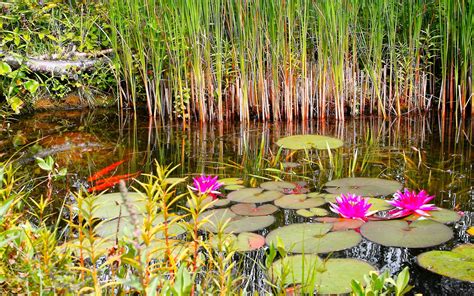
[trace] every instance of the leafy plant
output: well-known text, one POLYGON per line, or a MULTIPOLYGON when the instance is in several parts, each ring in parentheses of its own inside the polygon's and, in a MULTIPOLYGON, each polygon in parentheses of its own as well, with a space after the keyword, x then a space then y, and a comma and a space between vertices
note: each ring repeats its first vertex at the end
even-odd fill
POLYGON ((409 285, 409 281, 410 277, 409 273, 409 269, 410 268, 406 267, 397 275, 396 279, 391 277, 388 271, 386 271, 380 274, 376 272, 370 272, 370 274, 365 276, 365 285, 358 281, 354 280, 352 282, 352 291, 351 295, 358 296, 375 296, 394 295, 399 296, 406 295, 413 287, 409 285))

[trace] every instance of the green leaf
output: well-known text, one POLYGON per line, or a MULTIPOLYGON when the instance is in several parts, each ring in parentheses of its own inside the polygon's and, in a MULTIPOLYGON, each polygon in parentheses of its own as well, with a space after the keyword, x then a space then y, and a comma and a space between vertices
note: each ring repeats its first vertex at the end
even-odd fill
POLYGON ((7 101, 13 111, 17 114, 21 113, 20 112, 20 110, 24 102, 19 98, 16 96, 12 96, 14 97, 7 98, 7 101))
POLYGON ((351 283, 352 291, 352 295, 359 296, 364 296, 364 293, 363 288, 360 282, 356 280, 352 280, 351 283))
POLYGON ((29 80, 24 83, 24 85, 25 89, 29 91, 32 94, 34 94, 37 90, 39 86, 39 83, 35 80, 29 80))
POLYGON ((2 203, 0 206, 0 223, 3 222, 3 219, 6 214, 10 208, 14 200, 14 198, 12 197, 2 203))
POLYGON ((37 163, 40 168, 48 172, 53 170, 54 161, 52 157, 50 156, 49 156, 45 159, 44 159, 37 157, 36 160, 37 163))
POLYGON ((4 75, 8 73, 12 72, 12 70, 10 66, 6 63, 2 61, 0 61, 0 75, 4 75))
POLYGON ((405 267, 398 275, 396 281, 396 294, 397 296, 401 296, 403 291, 408 284, 410 276, 408 267, 405 267))

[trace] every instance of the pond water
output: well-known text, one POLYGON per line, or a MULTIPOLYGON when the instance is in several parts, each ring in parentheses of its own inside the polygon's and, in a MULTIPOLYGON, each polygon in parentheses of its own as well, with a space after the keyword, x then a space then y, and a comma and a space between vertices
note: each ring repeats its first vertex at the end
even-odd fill
MULTIPOLYGON (((254 122, 243 124, 236 123, 204 124, 194 123, 184 126, 180 123, 165 125, 147 118, 144 114, 135 118, 128 114, 117 115, 115 111, 97 110, 93 111, 61 111, 35 114, 4 126, 3 137, 0 141, 0 159, 5 159, 15 153, 22 165, 22 170, 32 178, 38 178, 45 175, 38 169, 34 169, 34 157, 52 155, 60 167, 68 169, 68 187, 72 190, 89 185, 86 180, 92 173, 116 161, 127 160, 116 171, 116 175, 138 172, 151 172, 155 158, 161 164, 179 164, 175 176, 194 176, 202 173, 243 178, 247 186, 255 186, 264 181, 278 177, 288 181, 305 181, 311 190, 320 190, 327 181, 347 177, 374 177, 397 180, 406 188, 423 189, 436 196, 433 203, 440 207, 464 212, 463 219, 451 226, 455 233, 454 239, 437 247, 426 249, 415 249, 384 247, 364 239, 360 244, 347 250, 331 253, 332 257, 360 258, 369 262, 381 270, 389 269, 391 273, 399 272, 405 266, 409 266, 416 292, 426 295, 473 295, 473 284, 454 280, 425 271, 416 264, 415 256, 430 249, 450 250, 458 244, 472 242, 472 238, 465 232, 471 226, 473 217, 474 183, 473 163, 474 155, 474 122, 457 122, 453 118, 442 125, 437 117, 400 118, 387 121, 376 118, 360 118, 341 122, 330 120, 326 122, 263 124, 254 122), (344 146, 331 152, 325 151, 296 152, 282 151, 283 162, 289 167, 284 169, 277 163, 273 163, 279 150, 275 142, 281 137, 295 134, 320 134, 343 139, 344 146)), ((264 250, 259 250, 237 257, 245 267, 245 283, 249 290, 263 293, 269 289, 265 281, 264 271, 257 262, 263 262, 264 250)), ((313 220, 296 215, 294 210, 279 210, 276 215, 277 222, 269 228, 259 232, 265 236, 271 230, 280 226, 313 220)), ((55 206, 60 207, 66 194, 65 188, 56 188, 53 194, 58 199, 55 206)))

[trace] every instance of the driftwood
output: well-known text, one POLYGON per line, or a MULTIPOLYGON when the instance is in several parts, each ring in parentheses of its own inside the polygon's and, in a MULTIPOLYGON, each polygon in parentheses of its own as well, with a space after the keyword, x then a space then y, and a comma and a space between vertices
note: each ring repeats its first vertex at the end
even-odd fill
POLYGON ((44 55, 36 57, 30 57, 20 56, 16 54, 7 53, 0 50, 0 60, 8 64, 13 68, 16 69, 23 65, 24 65, 34 72, 38 72, 55 76, 62 76, 64 75, 72 79, 77 79, 77 71, 88 71, 94 68, 99 63, 107 61, 111 59, 107 56, 113 52, 112 48, 93 53, 81 53, 73 52, 65 55, 63 54, 44 55))

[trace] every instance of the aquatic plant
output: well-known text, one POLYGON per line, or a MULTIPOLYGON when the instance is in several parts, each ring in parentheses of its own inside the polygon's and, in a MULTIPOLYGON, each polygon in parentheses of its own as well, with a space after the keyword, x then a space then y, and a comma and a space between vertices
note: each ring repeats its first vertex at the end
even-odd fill
POLYGON ((200 195, 207 195, 211 197, 213 198, 211 199, 217 199, 217 196, 222 194, 218 190, 223 184, 218 181, 218 176, 213 176, 211 175, 207 176, 203 174, 199 176, 194 178, 193 179, 193 183, 194 187, 189 188, 196 192, 200 195))
POLYGON ((396 218, 403 217, 415 213, 422 216, 431 216, 427 211, 437 210, 437 207, 432 204, 426 204, 434 198, 434 196, 429 196, 427 192, 424 189, 417 193, 414 191, 410 191, 405 188, 403 192, 397 191, 394 195, 394 199, 387 202, 390 204, 397 208, 397 209, 390 211, 389 213, 391 217, 396 218))
POLYGON ((366 198, 349 193, 347 194, 343 194, 335 199, 337 204, 331 203, 330 209, 334 212, 345 218, 353 219, 357 219, 361 220, 366 221, 368 216, 373 215, 374 211, 370 212, 368 211, 372 205, 368 202, 366 198))

